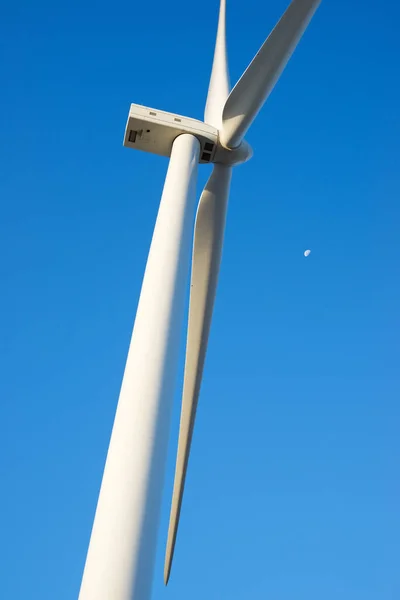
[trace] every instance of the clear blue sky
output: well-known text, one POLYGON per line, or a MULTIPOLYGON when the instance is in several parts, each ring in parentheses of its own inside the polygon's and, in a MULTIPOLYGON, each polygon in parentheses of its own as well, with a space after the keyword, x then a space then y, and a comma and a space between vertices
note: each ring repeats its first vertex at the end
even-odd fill
MULTIPOLYGON (((339 600, 398 600, 400 596, 400 468, 400 343, 400 235, 399 4, 393 0, 324 0, 311 26, 248 137, 255 151, 252 161, 235 169, 221 275, 171 585, 165 590, 161 579, 179 418, 180 380, 177 390, 154 586, 154 600, 339 600)), ((131 101, 202 118, 212 60, 218 1, 124 2, 24 0, 1 5, 1 81, 0 194, 1 293, 0 464, 1 598, 9 600, 70 600, 77 597, 110 433, 149 244, 168 160, 122 148, 122 138, 131 101)), ((228 45, 232 83, 236 81, 286 6, 286 0, 228 0, 228 45)), ((199 192, 209 173, 207 166, 200 168, 199 192)))

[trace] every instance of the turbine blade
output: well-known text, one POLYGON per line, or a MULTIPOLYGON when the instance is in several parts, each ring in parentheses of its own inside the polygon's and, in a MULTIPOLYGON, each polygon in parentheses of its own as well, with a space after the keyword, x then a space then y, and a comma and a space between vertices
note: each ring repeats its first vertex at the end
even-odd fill
POLYGON ((227 61, 226 38, 226 0, 221 0, 220 5, 218 25, 215 49, 212 69, 209 86, 204 117, 205 122, 219 129, 222 127, 222 112, 230 91, 229 75, 227 61))
POLYGON ((223 145, 229 148, 233 148, 239 146, 242 140, 274 86, 296 47, 306 28, 319 5, 321 0, 293 0, 252 61, 230 94, 223 110, 223 124, 220 138, 223 145))
POLYGON ((165 585, 167 584, 170 574, 178 527, 195 418, 211 322, 221 257, 231 176, 231 168, 216 164, 201 196, 196 218, 193 253, 187 343, 183 392, 177 457, 166 552, 164 574, 165 585))

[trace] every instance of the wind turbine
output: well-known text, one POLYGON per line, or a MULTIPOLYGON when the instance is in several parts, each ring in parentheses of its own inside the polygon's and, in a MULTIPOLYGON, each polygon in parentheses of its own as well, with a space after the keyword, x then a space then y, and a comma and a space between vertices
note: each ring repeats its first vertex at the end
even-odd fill
POLYGON ((195 219, 187 343, 179 440, 165 563, 164 580, 168 582, 175 545, 196 411, 219 272, 232 167, 251 158, 252 152, 244 137, 275 84, 317 8, 321 0, 293 0, 236 85, 230 92, 227 62, 225 22, 226 0, 221 0, 214 59, 203 121, 131 104, 124 140, 125 146, 170 157, 169 164, 145 272, 107 457, 78 600, 150 600, 172 407, 177 368, 196 201, 195 188, 199 163, 214 163, 213 171, 201 195, 195 219))

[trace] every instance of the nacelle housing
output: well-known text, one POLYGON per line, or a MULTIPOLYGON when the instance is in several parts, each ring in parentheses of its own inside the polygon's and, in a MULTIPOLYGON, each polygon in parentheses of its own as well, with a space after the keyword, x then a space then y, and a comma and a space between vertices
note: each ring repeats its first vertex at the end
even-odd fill
POLYGON ((245 140, 238 148, 228 149, 219 144, 219 133, 217 129, 199 120, 135 104, 131 104, 125 132, 124 143, 125 147, 136 149, 167 157, 171 155, 173 142, 179 135, 188 134, 195 136, 201 145, 199 163, 217 163, 229 165, 233 165, 245 162, 252 156, 252 150, 245 140))

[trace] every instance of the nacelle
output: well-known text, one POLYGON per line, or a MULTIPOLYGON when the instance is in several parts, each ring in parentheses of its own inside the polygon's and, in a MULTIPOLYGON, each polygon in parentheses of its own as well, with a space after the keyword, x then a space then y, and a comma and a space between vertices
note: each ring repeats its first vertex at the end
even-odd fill
POLYGON ((125 132, 124 143, 125 147, 136 149, 167 157, 171 155, 173 142, 179 135, 188 134, 195 136, 201 145, 199 163, 211 163, 216 162, 229 165, 237 164, 248 160, 253 153, 245 141, 236 149, 226 149, 219 144, 219 137, 218 130, 212 126, 195 119, 135 104, 131 104, 125 132))
POLYGON ((199 163, 206 163, 213 162, 218 140, 218 130, 213 127, 195 119, 150 108, 135 104, 131 104, 128 120, 125 132, 124 146, 164 156, 170 157, 174 140, 181 134, 191 134, 197 138, 201 146, 199 163))

